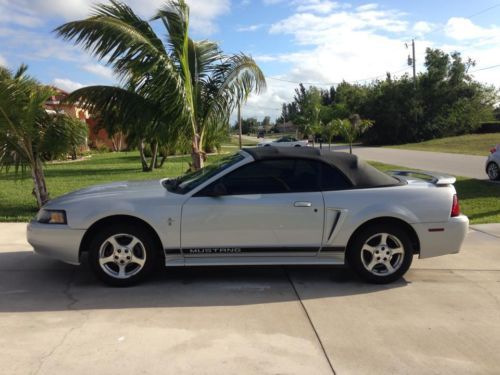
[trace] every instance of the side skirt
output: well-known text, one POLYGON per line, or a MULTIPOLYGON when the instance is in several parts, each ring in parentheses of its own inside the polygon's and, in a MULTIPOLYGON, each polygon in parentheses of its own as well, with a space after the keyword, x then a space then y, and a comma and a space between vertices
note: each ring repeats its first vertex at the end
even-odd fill
POLYGON ((191 266, 229 266, 262 265, 345 265, 345 255, 344 248, 326 248, 312 256, 305 256, 301 253, 284 253, 278 255, 274 252, 250 254, 213 254, 206 256, 183 256, 180 251, 168 250, 165 251, 166 255, 165 263, 165 267, 191 266))

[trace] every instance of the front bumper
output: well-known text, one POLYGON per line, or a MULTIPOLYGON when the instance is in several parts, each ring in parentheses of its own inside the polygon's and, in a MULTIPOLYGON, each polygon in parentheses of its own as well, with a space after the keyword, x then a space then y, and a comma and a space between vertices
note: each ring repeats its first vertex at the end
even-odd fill
POLYGON ((80 264, 79 253, 80 244, 85 233, 85 230, 72 229, 66 225, 50 224, 45 224, 39 223, 33 220, 27 225, 27 240, 33 247, 35 252, 67 263, 76 265, 80 264))
POLYGON ((450 218, 448 222, 432 223, 428 223, 412 224, 418 236, 420 243, 420 254, 419 258, 427 258, 450 254, 454 254, 459 252, 467 234, 469 226, 469 221, 467 216, 462 215, 450 218))

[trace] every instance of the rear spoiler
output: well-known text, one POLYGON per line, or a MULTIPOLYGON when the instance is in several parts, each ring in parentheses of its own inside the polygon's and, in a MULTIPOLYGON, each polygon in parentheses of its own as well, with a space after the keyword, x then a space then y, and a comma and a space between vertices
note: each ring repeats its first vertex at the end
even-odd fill
POLYGON ((412 171, 396 170, 387 172, 394 176, 411 177, 413 176, 417 178, 422 178, 428 180, 430 179, 430 182, 438 186, 450 185, 455 183, 457 179, 453 176, 447 175, 434 172, 422 171, 412 171))

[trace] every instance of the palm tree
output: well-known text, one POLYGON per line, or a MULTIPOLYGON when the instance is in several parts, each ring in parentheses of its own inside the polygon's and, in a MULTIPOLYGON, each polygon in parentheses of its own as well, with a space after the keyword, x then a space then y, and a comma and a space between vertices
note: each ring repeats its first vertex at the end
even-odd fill
POLYGON ((367 129, 373 125, 373 122, 370 120, 362 120, 359 115, 355 114, 348 119, 341 120, 339 119, 333 120, 333 123, 339 133, 341 134, 345 141, 349 143, 350 152, 352 155, 352 145, 367 129))
POLYGON ((323 134, 328 141, 328 149, 331 150, 331 143, 334 136, 338 134, 339 130, 337 125, 335 122, 340 120, 332 120, 325 125, 323 129, 323 134))
POLYGON ((184 0, 167 1, 153 19, 161 21, 166 30, 166 44, 155 34, 150 24, 136 15, 130 7, 116 0, 112 0, 107 4, 99 4, 91 17, 62 25, 55 30, 58 35, 79 45, 110 66, 126 86, 122 88, 100 86, 101 96, 96 99, 94 88, 85 88, 75 92, 91 102, 107 103, 111 101, 136 119, 135 110, 141 113, 142 120, 147 122, 155 131, 179 135, 188 133, 191 140, 192 169, 202 168, 205 157, 203 150, 205 135, 210 126, 227 121, 237 104, 243 102, 251 92, 259 93, 266 85, 263 73, 252 58, 242 53, 228 56, 223 54, 216 43, 209 41, 193 41, 189 36, 189 8, 184 0), (146 113, 142 115, 144 104, 146 113))
POLYGON ((0 170, 14 167, 16 172, 30 168, 34 186, 33 192, 39 208, 49 200, 43 168, 44 157, 59 155, 72 150, 86 138, 87 127, 79 121, 62 114, 49 115, 44 107, 45 103, 54 93, 53 89, 47 86, 40 85, 37 81, 26 75, 27 66, 21 65, 15 74, 3 68, 0 68, 0 170))

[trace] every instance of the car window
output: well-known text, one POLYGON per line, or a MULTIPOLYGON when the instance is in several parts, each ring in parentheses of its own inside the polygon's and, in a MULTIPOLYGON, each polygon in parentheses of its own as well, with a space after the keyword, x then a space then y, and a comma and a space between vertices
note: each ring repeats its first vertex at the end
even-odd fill
POLYGON ((325 163, 321 163, 321 170, 322 168, 321 175, 322 178, 321 183, 321 190, 324 191, 341 190, 348 189, 352 187, 352 183, 346 178, 344 174, 337 169, 325 163))
POLYGON ((226 195, 274 194, 279 193, 304 192, 312 192, 320 190, 320 180, 321 164, 313 161, 298 159, 282 159, 278 160, 267 160, 254 162, 243 166, 225 176, 213 183, 198 195, 204 196, 207 192, 212 190, 216 184, 222 184, 226 195))
POLYGON ((164 186, 171 192, 182 194, 188 192, 219 173, 244 159, 244 157, 240 154, 235 154, 223 158, 219 161, 209 165, 197 171, 188 173, 176 179, 165 181, 164 186))

